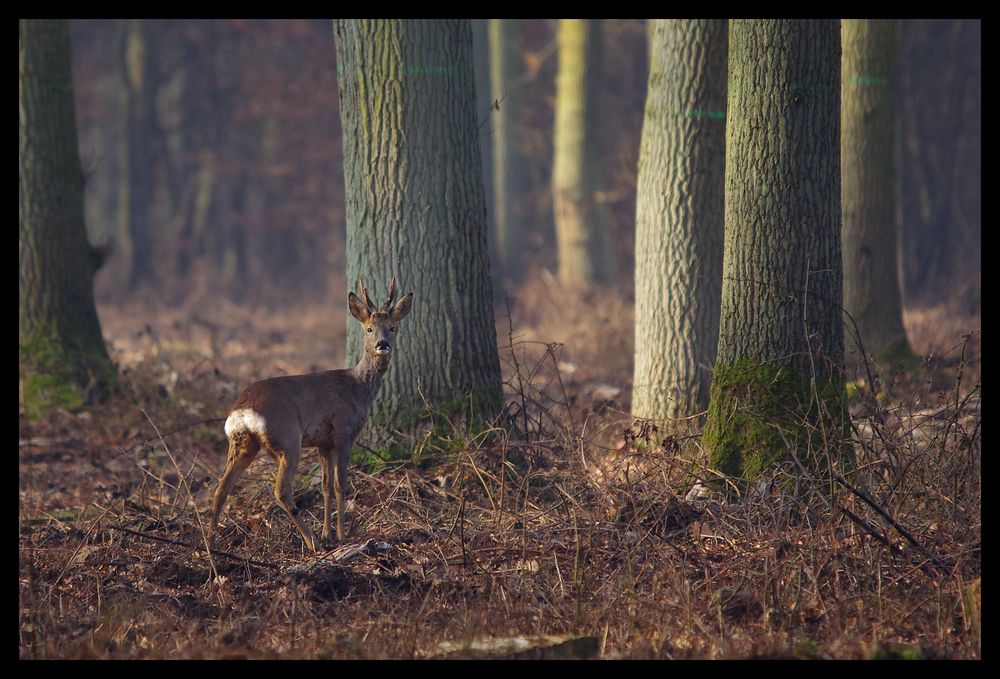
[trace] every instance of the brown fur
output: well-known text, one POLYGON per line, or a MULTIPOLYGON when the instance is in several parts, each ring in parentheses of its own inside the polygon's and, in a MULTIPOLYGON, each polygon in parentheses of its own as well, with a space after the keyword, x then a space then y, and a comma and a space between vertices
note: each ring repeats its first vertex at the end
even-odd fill
POLYGON ((395 281, 393 277, 388 301, 377 312, 362 283, 361 288, 365 302, 350 292, 348 302, 350 311, 365 328, 365 351, 356 368, 266 379, 250 385, 236 400, 230 412, 250 410, 263 420, 263 432, 248 428, 243 419, 230 431, 227 466, 213 500, 209 525, 210 542, 214 542, 215 527, 226 499, 238 479, 262 447, 278 464, 274 487, 275 498, 288 514, 310 549, 316 550, 315 536, 300 517, 292 496, 292 484, 303 447, 315 447, 319 452, 323 474, 324 512, 323 541, 330 539, 331 493, 335 495, 337 516, 337 538, 342 541, 344 534, 344 516, 343 497, 346 490, 347 461, 354 440, 363 425, 369 408, 388 366, 398 322, 409 313, 412 297, 410 292, 394 305, 395 281))

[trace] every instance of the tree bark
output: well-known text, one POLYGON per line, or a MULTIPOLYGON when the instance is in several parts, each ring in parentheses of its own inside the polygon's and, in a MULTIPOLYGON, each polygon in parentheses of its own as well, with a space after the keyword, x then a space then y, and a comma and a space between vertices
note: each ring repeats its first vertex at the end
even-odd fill
POLYGON ((711 467, 731 477, 755 478, 792 456, 812 469, 825 468, 842 454, 846 420, 843 402, 842 278, 840 232, 840 23, 834 20, 734 20, 730 22, 726 155, 724 260, 718 356, 712 382, 710 407, 703 442, 711 454, 711 467))
POLYGON ((73 95, 69 30, 66 20, 19 20, 19 352, 24 373, 24 397, 29 413, 34 415, 51 406, 82 407, 85 396, 104 391, 113 381, 114 371, 104 344, 93 298, 93 277, 100 260, 88 243, 84 220, 84 180, 79 157, 73 95), (78 387, 91 388, 81 396, 78 387))
MULTIPOLYGON (((661 420, 689 417, 707 408, 712 367, 717 349, 722 270, 724 209, 727 24, 725 20, 656 20, 652 29, 650 74, 640 152, 637 193, 635 272, 636 310, 632 413, 638 417, 661 420)), ((669 428, 683 432, 695 420, 673 422, 669 428)))
MULTIPOLYGON (((335 28, 343 135, 347 223, 347 278, 353 287, 362 275, 372 292, 384 299, 388 279, 395 274, 402 293, 414 291, 413 312, 402 324, 392 361, 370 413, 368 442, 380 437, 378 429, 408 430, 414 422, 427 419, 428 409, 440 413, 465 412, 473 419, 482 419, 499 410, 502 396, 487 252, 486 213, 476 118, 471 29, 468 20, 337 20, 335 28)), ((362 350, 361 325, 348 318, 348 363, 356 363, 362 350)))
POLYGON ((499 254, 497 250, 496 218, 495 213, 493 181, 493 156, 495 113, 493 105, 491 67, 490 19, 472 19, 473 43, 476 92, 477 135, 479 140, 480 148, 482 173, 487 213, 488 251, 493 279, 492 286, 495 293, 501 287, 499 254))
POLYGON ((844 305, 851 318, 845 323, 845 345, 857 360, 863 360, 862 351, 879 359, 894 361, 913 359, 903 324, 899 275, 898 226, 896 216, 896 156, 898 137, 895 79, 896 26, 894 20, 843 20, 842 25, 842 93, 841 102, 842 148, 842 231, 844 278, 844 305))
POLYGON ((565 20, 560 20, 558 39, 559 47, 559 66, 556 85, 556 104, 554 137, 553 200, 558 250, 559 279, 567 286, 599 284, 612 285, 616 282, 617 262, 609 230, 606 206, 596 200, 596 192, 602 187, 600 164, 603 160, 597 133, 599 102, 595 85, 600 81, 601 29, 600 20, 565 20))

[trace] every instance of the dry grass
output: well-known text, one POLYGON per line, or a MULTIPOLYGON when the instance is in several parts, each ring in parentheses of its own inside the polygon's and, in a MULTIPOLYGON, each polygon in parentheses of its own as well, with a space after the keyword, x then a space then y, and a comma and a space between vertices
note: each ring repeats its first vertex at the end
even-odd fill
MULTIPOLYGON (((914 345, 937 355, 918 375, 878 380, 851 409, 861 472, 852 479, 860 496, 838 486, 835 494, 755 497, 732 503, 683 501, 693 475, 699 474, 697 441, 663 440, 625 414, 630 381, 631 307, 599 294, 552 303, 550 293, 525 287, 514 302, 512 333, 502 313, 498 321, 510 407, 491 436, 475 438, 431 467, 400 467, 371 475, 351 469, 348 542, 317 563, 271 496, 272 463, 260 456, 231 497, 212 560, 207 557, 195 508, 204 512, 225 460, 221 423, 204 424, 157 440, 156 435, 204 418, 223 416, 237 389, 264 375, 338 365, 343 361, 342 314, 304 310, 265 314, 226 308, 224 327, 188 312, 102 309, 102 322, 125 376, 127 396, 85 414, 52 413, 39 422, 19 421, 19 655, 26 658, 174 658, 185 657, 420 658, 436 655, 440 642, 531 635, 565 635, 597 639, 590 652, 601 658, 867 657, 896 654, 948 658, 980 658, 978 619, 963 599, 977 596, 981 573, 981 419, 978 334, 963 342, 964 325, 934 312, 909 312, 914 345), (155 440, 125 452, 120 450, 148 437, 155 440)), ((296 489, 297 502, 315 527, 322 512, 318 462, 307 456, 296 489)))

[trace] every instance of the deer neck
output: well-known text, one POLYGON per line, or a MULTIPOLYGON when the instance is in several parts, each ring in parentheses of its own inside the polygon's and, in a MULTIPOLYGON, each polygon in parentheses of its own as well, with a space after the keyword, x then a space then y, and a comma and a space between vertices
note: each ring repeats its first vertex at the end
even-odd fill
POLYGON ((352 373, 355 379, 360 383, 368 387, 372 396, 380 389, 382 379, 388 367, 388 357, 375 357, 370 355, 365 351, 362 356, 356 367, 352 369, 352 373))

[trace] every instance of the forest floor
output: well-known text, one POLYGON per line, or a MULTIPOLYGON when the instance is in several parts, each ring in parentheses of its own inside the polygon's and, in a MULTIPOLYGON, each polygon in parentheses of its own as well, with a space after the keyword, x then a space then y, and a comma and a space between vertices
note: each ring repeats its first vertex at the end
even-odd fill
MULTIPOLYGON (((37 421, 19 417, 19 655, 23 658, 427 658, 431 657, 768 658, 980 658, 981 514, 981 334, 979 317, 957 317, 941 308, 908 310, 905 318, 913 346, 925 360, 911 371, 857 380, 851 410, 858 470, 849 483, 815 493, 754 495, 738 501, 684 500, 701 469, 698 437, 674 438, 630 418, 632 311, 610 295, 553 295, 541 284, 521 289, 510 320, 501 303, 497 323, 509 407, 490 433, 417 442, 414 459, 376 471, 350 468, 347 540, 313 556, 272 498, 273 462, 261 454, 230 497, 211 559, 204 548, 203 521, 227 454, 221 421, 188 424, 225 416, 238 391, 261 377, 343 366, 345 312, 311 308, 274 313, 250 308, 155 310, 139 304, 100 308, 103 329, 122 378, 121 396, 82 413, 52 412, 37 421)), ((319 463, 307 454, 296 482, 296 502, 316 530, 322 515, 319 463)))

